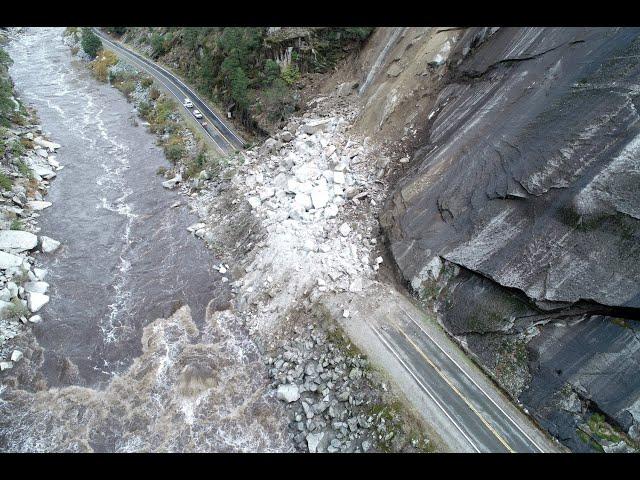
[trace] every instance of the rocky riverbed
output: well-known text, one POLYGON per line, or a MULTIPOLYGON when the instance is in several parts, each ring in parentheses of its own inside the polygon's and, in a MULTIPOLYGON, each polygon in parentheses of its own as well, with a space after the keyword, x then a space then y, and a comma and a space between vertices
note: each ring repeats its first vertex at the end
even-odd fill
MULTIPOLYGON (((47 329, 11 340, 23 343, 29 361, 16 374, 2 377, 0 443, 5 451, 295 451, 328 452, 432 451, 435 447, 411 412, 402 405, 389 383, 345 337, 338 323, 351 315, 345 306, 339 319, 321 311, 318 300, 339 292, 362 292, 384 265, 375 215, 387 188, 382 179, 390 160, 348 130, 357 113, 338 95, 316 99, 303 116, 295 118, 272 139, 235 157, 202 163, 202 171, 185 175, 192 166, 179 162, 167 169, 168 180, 155 175, 159 165, 153 161, 141 165, 130 157, 135 148, 117 129, 154 128, 124 113, 126 103, 84 76, 73 78, 86 63, 69 67, 68 46, 62 45, 62 29, 40 31, 26 30, 24 38, 32 52, 47 53, 38 35, 60 42, 54 53, 65 68, 60 80, 75 82, 78 94, 89 103, 83 139, 95 147, 111 142, 99 155, 87 149, 87 158, 97 165, 119 155, 120 166, 108 177, 122 179, 114 188, 115 198, 105 202, 124 224, 127 242, 116 254, 118 275, 105 277, 104 283, 115 287, 116 301, 107 306, 110 329, 99 321, 103 314, 93 307, 73 329, 57 322, 83 306, 81 297, 71 294, 49 311, 47 329), (159 258, 137 229, 164 218, 152 243, 171 237, 167 258, 159 258), (106 118, 100 106, 105 97, 121 115, 106 118), (97 120, 104 140, 93 141, 90 133, 97 120), (185 202, 200 220, 195 223, 180 207, 185 202), (204 313, 200 293, 192 296, 192 284, 208 297, 204 313), (200 269, 220 282, 199 281, 200 269), (172 298, 176 279, 185 293, 172 298), (192 243, 209 246, 205 258, 192 243), (222 286, 228 288, 230 304, 225 302, 222 286), (186 263, 192 266, 191 275, 180 269, 186 263), (38 436, 46 424, 46 436, 38 436)), ((78 293, 83 287, 64 269, 65 259, 90 254, 80 243, 63 242, 62 255, 51 267, 57 273, 51 287, 78 293)), ((60 95, 39 93, 36 101, 51 121, 73 122, 73 103, 64 103, 67 88, 60 95)), ((138 108, 148 101, 149 86, 136 79, 129 97, 138 108)), ((53 201, 74 203, 72 186, 51 195, 53 201)), ((73 141, 64 149, 70 163, 77 158, 73 141)), ((146 142, 151 135, 136 133, 154 156, 159 150, 146 142)), ((33 269, 35 288, 42 289, 40 270, 33 269)), ((56 244, 41 238, 36 242, 46 250, 56 244)), ((104 266, 109 250, 92 267, 104 266)), ((85 216, 68 208, 69 217, 85 216)), ((21 71, 21 81, 27 81, 29 72, 21 71)))
POLYGON ((0 175, 4 179, 0 200, 0 301, 0 371, 12 369, 23 357, 23 352, 10 341, 33 326, 42 322, 44 318, 38 313, 49 301, 49 284, 45 281, 48 269, 40 267, 39 254, 54 255, 60 246, 60 242, 41 233, 38 224, 39 213, 53 204, 45 200, 51 181, 63 167, 56 159, 56 151, 62 146, 46 138, 33 111, 20 118, 22 124, 3 129, 1 140, 5 149, 0 170, 0 175))

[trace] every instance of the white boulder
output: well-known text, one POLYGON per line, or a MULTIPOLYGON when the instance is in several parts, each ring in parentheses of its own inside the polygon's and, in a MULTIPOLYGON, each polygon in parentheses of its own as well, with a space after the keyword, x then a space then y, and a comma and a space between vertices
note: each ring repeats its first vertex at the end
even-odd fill
POLYGON ((51 253, 58 249, 60 245, 60 242, 50 237, 46 236, 41 236, 40 239, 42 252, 47 253, 51 253))
POLYGON ((32 210, 36 211, 40 211, 51 206, 52 204, 51 202, 43 201, 33 200, 27 202, 27 206, 32 210))
POLYGON ((248 203, 249 203, 252 208, 253 209, 255 209, 262 204, 260 198, 253 196, 247 198, 248 203))
POLYGON ((320 453, 322 445, 326 435, 324 431, 319 433, 309 433, 306 437, 308 448, 309 453, 320 453))
POLYGON ((26 282, 24 285, 24 290, 29 293, 38 293, 45 294, 49 287, 49 283, 40 281, 36 281, 34 282, 26 282))
POLYGON ((310 136, 319 132, 325 132, 329 129, 332 119, 320 119, 318 120, 312 120, 302 125, 302 131, 310 136))
POLYGON ((165 188, 170 189, 174 189, 181 181, 182 183, 182 176, 179 174, 173 178, 164 182, 162 182, 162 186, 165 188))
POLYGON ((338 206, 332 203, 325 208, 324 214, 326 218, 333 218, 337 216, 338 212, 338 206))
POLYGON ((6 252, 0 251, 0 269, 7 269, 13 267, 19 267, 23 261, 22 257, 15 255, 6 252))
POLYGON ((46 304, 49 302, 49 296, 47 295, 35 292, 28 292, 27 295, 27 305, 30 311, 34 313, 36 312, 46 304))
POLYGON ((298 400, 300 397, 298 386, 294 384, 282 384, 284 385, 279 385, 276 393, 276 397, 280 400, 290 403, 298 400))
POLYGON ((322 208, 326 206, 329 200, 329 194, 326 188, 327 187, 319 186, 313 188, 311 192, 311 197, 312 203, 314 208, 318 209, 322 208))
POLYGON ((42 280, 43 280, 48 272, 46 269, 38 268, 34 268, 33 271, 34 274, 37 279, 41 281, 42 280))
POLYGON ((313 205, 312 198, 309 194, 303 193, 299 193, 295 195, 294 204, 298 205, 302 207, 306 210, 312 209, 313 205))
POLYGON ((29 232, 17 230, 2 230, 0 233, 0 250, 14 252, 30 250, 36 247, 38 242, 37 236, 29 232))
POLYGON ((35 144, 45 148, 47 148, 52 152, 61 147, 61 145, 57 143, 52 142, 45 140, 41 137, 37 136, 33 141, 35 144))

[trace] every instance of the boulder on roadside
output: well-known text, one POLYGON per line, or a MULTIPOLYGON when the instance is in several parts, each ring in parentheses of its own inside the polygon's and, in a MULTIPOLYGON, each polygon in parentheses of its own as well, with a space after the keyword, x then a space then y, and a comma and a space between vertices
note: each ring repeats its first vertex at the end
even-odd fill
POLYGON ((293 384, 284 384, 279 386, 276 393, 276 397, 280 400, 284 401, 289 403, 297 401, 300 397, 299 389, 297 385, 293 384))

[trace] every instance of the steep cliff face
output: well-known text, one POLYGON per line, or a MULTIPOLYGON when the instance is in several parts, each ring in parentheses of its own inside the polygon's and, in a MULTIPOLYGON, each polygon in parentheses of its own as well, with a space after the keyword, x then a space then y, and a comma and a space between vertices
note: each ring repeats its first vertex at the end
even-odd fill
POLYGON ((611 446, 584 423, 594 411, 601 411, 609 421, 638 439, 640 381, 635 373, 640 363, 640 343, 637 336, 640 301, 640 119, 637 109, 640 91, 640 29, 502 28, 497 30, 471 29, 460 31, 447 55, 446 71, 438 82, 432 110, 428 112, 422 144, 390 200, 382 218, 392 255, 404 279, 425 299, 435 300, 443 325, 465 345, 512 395, 519 398, 548 429, 575 450, 589 449, 593 442, 611 446))

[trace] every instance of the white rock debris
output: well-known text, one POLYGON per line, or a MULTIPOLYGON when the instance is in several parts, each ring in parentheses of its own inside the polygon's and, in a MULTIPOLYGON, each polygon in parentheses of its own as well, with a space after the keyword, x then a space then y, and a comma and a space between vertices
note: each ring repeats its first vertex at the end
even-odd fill
MULTIPOLYGON (((361 291, 377 276, 378 265, 368 260, 376 257, 378 226, 376 215, 385 193, 386 185, 379 180, 380 169, 390 164, 380 149, 371 147, 368 139, 360 139, 348 131, 358 113, 341 106, 329 110, 324 106, 301 117, 293 117, 284 128, 263 144, 244 151, 230 183, 258 221, 263 237, 257 245, 248 245, 255 252, 242 267, 246 274, 230 283, 251 329, 269 330, 271 323, 308 292, 312 297, 332 292, 361 291), (270 275, 274 282, 264 281, 270 275)), ((189 228, 198 236, 213 244, 225 241, 213 233, 225 219, 210 214, 211 206, 220 200, 217 188, 205 188, 194 197, 193 208, 200 217, 200 223, 189 228)))
POLYGON ((17 349, 11 340, 26 332, 29 326, 42 322, 41 315, 30 316, 28 312, 37 312, 50 300, 47 294, 49 284, 43 281, 47 273, 46 269, 35 267, 38 250, 49 254, 59 248, 60 242, 44 235, 39 235, 37 220, 41 211, 53 205, 44 199, 50 185, 49 180, 56 176, 55 170, 64 168, 53 154, 61 145, 43 138, 40 125, 32 125, 13 126, 5 131, 7 142, 16 142, 25 139, 33 142, 33 147, 27 146, 22 153, 5 155, 6 162, 0 166, 3 174, 13 177, 11 189, 0 194, 0 370, 5 371, 13 368, 24 356, 23 352, 17 349), (30 172, 24 173, 25 165, 30 172))

